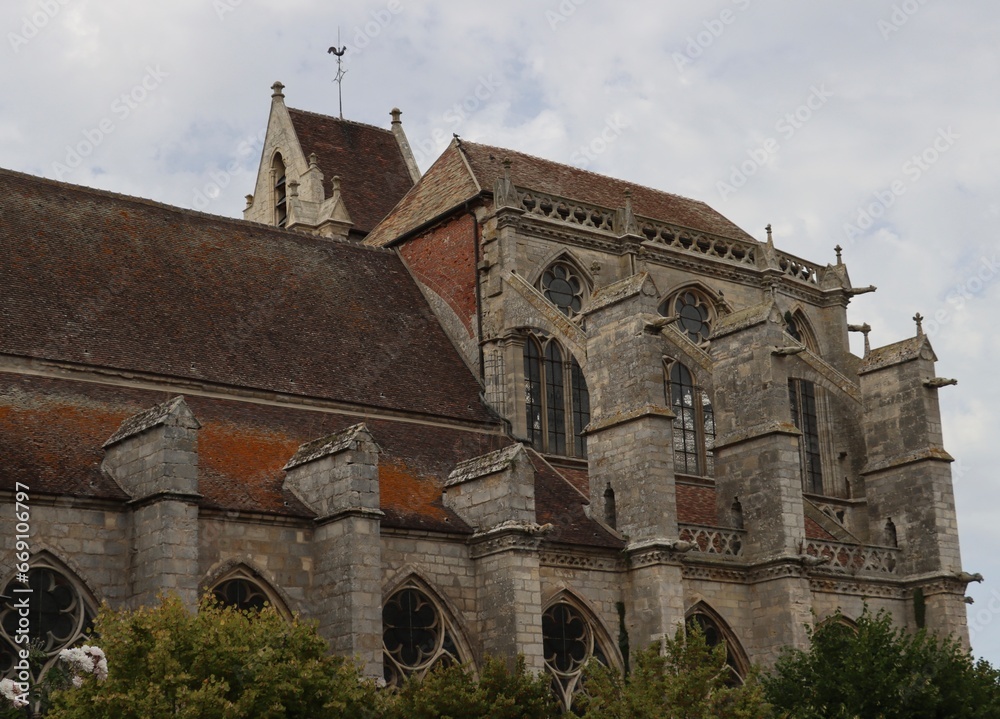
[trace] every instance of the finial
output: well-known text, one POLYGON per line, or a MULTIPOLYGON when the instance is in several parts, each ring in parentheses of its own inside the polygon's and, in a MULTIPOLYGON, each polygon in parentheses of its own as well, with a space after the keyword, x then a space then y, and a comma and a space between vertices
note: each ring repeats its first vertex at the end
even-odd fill
POLYGON ((332 179, 332 190, 335 194, 341 192, 341 179, 339 175, 334 175, 332 179))
POLYGON ((838 265, 843 265, 842 258, 842 248, 839 244, 835 246, 836 259, 838 265))
POLYGON ((922 320, 924 319, 922 315, 918 312, 913 318, 916 324, 916 328, 917 332, 916 336, 918 337, 923 336, 922 320))
POLYGON ((772 227, 770 223, 768 223, 765 228, 766 230, 767 236, 767 240, 769 243, 772 242, 772 227))
POLYGON ((314 153, 310 153, 308 160, 310 168, 318 166, 318 156, 314 153))
POLYGON ((390 112, 392 120, 392 124, 401 124, 401 111, 398 107, 394 107, 390 112))
POLYGON ((340 45, 340 29, 338 26, 338 36, 337 45, 329 48, 327 53, 335 55, 337 62, 337 73, 334 80, 338 85, 338 96, 340 119, 343 119, 342 84, 343 79, 347 71, 343 69, 343 57, 348 47, 340 45))
POLYGON ((276 81, 271 87, 273 92, 272 93, 272 98, 276 98, 278 97, 285 98, 282 91, 285 86, 279 81, 276 81))
POLYGON ((249 208, 253 203, 254 199, 254 195, 253 194, 249 194, 245 196, 246 204, 247 208, 249 208))

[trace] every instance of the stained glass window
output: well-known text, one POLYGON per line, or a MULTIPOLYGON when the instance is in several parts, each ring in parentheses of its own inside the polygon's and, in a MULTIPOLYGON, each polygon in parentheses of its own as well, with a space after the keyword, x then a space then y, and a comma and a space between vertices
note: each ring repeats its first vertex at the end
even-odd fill
POLYGON ((575 358, 569 357, 555 339, 531 336, 526 339, 524 349, 524 394, 527 436, 534 447, 540 451, 559 455, 586 456, 586 441, 583 433, 590 419, 589 394, 583 372, 575 358))
POLYGON ((715 429, 714 412, 707 394, 695 385, 690 370, 680 362, 672 362, 669 372, 669 394, 672 410, 675 415, 673 427, 674 462, 675 472, 684 474, 710 476, 714 473, 714 455, 715 429))
POLYGON ((823 494, 823 485, 815 387, 812 382, 802 379, 789 379, 788 383, 790 407, 793 424, 801 431, 800 452, 802 473, 803 491, 819 494, 823 494))

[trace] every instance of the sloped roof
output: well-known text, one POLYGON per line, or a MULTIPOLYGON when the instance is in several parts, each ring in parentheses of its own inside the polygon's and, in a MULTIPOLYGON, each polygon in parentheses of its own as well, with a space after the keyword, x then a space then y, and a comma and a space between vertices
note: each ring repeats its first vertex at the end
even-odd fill
POLYGON ((528 455, 535 470, 535 485, 536 517, 539 524, 552 524, 553 530, 546 538, 550 541, 571 544, 620 549, 625 543, 587 515, 583 509, 589 502, 583 494, 533 449, 528 449, 528 455))
POLYGON ((936 357, 926 335, 920 334, 882 347, 872 349, 862 360, 859 368, 858 373, 863 374, 887 367, 900 364, 920 358, 923 353, 929 360, 936 361, 936 357))
POLYGON ((373 246, 386 246, 399 237, 477 195, 480 189, 472 175, 456 144, 452 143, 397 205, 393 212, 365 238, 364 243, 373 246))
POLYGON ((0 170, 0 257, 4 258, 0 291, 0 352, 325 399, 344 403, 494 424, 479 398, 480 386, 452 345, 404 266, 394 253, 180 209, 161 204, 0 170))
MULTIPOLYGON (((124 420, 164 400, 164 392, 121 388, 84 382, 0 373, 0 483, 0 489, 10 490, 18 480, 29 485, 34 494, 59 494, 69 503, 75 497, 125 501, 129 498, 100 468, 104 442, 124 420)), ((313 514, 283 487, 285 465, 302 443, 346 429, 359 421, 359 417, 241 401, 186 395, 185 400, 201 426, 198 435, 200 505, 205 508, 311 518, 313 514)), ((450 470, 459 460, 494 450, 510 440, 497 434, 371 418, 365 420, 381 451, 379 456, 381 500, 384 526, 469 533, 471 529, 442 503, 441 487, 450 470)))
POLYGON ((378 127, 301 110, 288 108, 288 112, 303 153, 307 156, 315 152, 324 178, 324 188, 328 195, 331 180, 335 175, 341 177, 341 190, 343 198, 356 230, 367 233, 381 221, 412 186, 413 182, 398 144, 392 132, 378 127))
POLYGON ((385 224, 377 228, 367 240, 371 244, 384 246, 439 214, 474 196, 481 190, 492 192, 495 181, 503 175, 503 159, 511 159, 510 178, 515 186, 609 208, 624 207, 626 190, 631 191, 633 212, 637 215, 735 239, 755 241, 751 236, 705 203, 519 152, 462 140, 452 144, 403 200, 385 224), (447 186, 451 192, 417 191, 426 182, 447 186))

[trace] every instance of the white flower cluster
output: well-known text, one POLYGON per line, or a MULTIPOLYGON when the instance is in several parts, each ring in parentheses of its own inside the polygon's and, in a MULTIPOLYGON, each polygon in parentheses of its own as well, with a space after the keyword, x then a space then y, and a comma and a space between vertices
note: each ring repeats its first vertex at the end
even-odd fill
POLYGON ((0 694, 12 704, 16 708, 27 706, 28 702, 23 698, 24 694, 20 691, 18 685, 11 679, 7 678, 0 680, 0 694))
POLYGON ((74 686, 80 687, 83 682, 82 674, 92 674, 97 677, 98 681, 102 681, 108 677, 108 664, 103 650, 96 646, 84 645, 79 647, 62 650, 59 655, 60 660, 64 661, 73 672, 72 682, 74 686))

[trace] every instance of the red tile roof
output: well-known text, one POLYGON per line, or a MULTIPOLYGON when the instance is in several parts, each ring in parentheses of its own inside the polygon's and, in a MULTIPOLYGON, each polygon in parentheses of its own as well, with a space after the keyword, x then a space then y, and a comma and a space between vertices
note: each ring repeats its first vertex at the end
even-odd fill
POLYGON ((511 179, 515 186, 609 208, 624 207, 626 190, 631 191, 633 210, 637 215, 731 238, 755 241, 750 235, 705 203, 511 150, 462 141, 460 145, 454 141, 400 203, 392 215, 366 239, 369 244, 385 246, 438 215, 485 191, 492 193, 495 181, 503 174, 502 160, 511 159, 511 179))
POLYGON ((528 453, 535 470, 536 517, 539 524, 551 524, 554 530, 545 537, 548 541, 588 546, 621 549, 625 543, 606 530, 603 526, 586 515, 583 508, 590 502, 536 451, 529 449, 528 453))
MULTIPOLYGON (((380 449, 379 459, 381 500, 385 526, 469 533, 470 528, 442 504, 442 485, 457 462, 498 448, 511 441, 503 435, 253 403, 188 395, 184 399, 202 427, 198 434, 199 484, 203 507, 231 511, 309 517, 313 514, 282 486, 285 474, 281 469, 303 442, 336 432, 364 420, 380 449)), ((33 493, 127 501, 127 495, 100 470, 104 443, 125 419, 170 397, 162 392, 112 387, 98 384, 0 373, 0 488, 10 490, 18 480, 29 485, 33 493)))
POLYGON ((398 143, 390 130, 301 110, 287 108, 302 150, 307 157, 315 152, 324 178, 324 191, 329 195, 331 180, 335 175, 341 177, 341 190, 343 198, 356 230, 366 233, 371 231, 389 212, 411 187, 413 183, 398 143))
POLYGON ((814 520, 806 516, 805 521, 805 534, 807 539, 811 539, 831 541, 837 541, 835 537, 821 526, 814 520))
POLYGON ((394 253, 194 212, 147 201, 0 170, 0 255, 3 259, 3 280, 0 284, 0 352, 183 378, 477 422, 494 423, 479 399, 480 385, 459 356, 404 266, 394 253))

